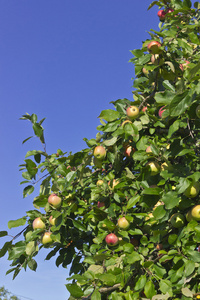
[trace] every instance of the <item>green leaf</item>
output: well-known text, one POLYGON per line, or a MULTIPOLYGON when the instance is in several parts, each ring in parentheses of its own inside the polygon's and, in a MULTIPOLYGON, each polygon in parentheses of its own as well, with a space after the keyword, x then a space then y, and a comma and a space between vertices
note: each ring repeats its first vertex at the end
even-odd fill
POLYGON ((34 123, 33 125, 33 129, 36 136, 41 137, 43 134, 43 130, 42 126, 37 123, 34 123))
POLYGON ((165 268, 161 267, 157 266, 159 265, 154 264, 153 267, 154 270, 156 275, 160 278, 164 278, 163 277, 166 273, 166 272, 165 268))
POLYGON ((193 298, 194 293, 190 290, 188 289, 190 288, 185 287, 181 289, 183 295, 187 296, 185 297, 189 297, 193 298))
POLYGON ((66 284, 67 289, 71 295, 72 296, 76 298, 81 298, 84 294, 82 290, 78 285, 74 283, 75 284, 66 284))
POLYGON ((136 290, 142 290, 144 287, 146 283, 146 275, 141 275, 135 285, 135 286, 134 290, 138 291, 136 290))
POLYGON ((175 240, 176 241, 178 237, 176 234, 173 234, 169 235, 168 239, 168 243, 171 244, 175 244, 175 240))
POLYGON ((187 261, 189 260, 185 261, 185 276, 187 277, 191 274, 192 274, 195 269, 195 262, 191 261, 187 261))
POLYGON ((175 93, 173 92, 167 91, 167 90, 163 92, 157 92, 154 97, 157 103, 160 104, 165 105, 170 104, 175 95, 175 93))
POLYGON ((157 207, 156 208, 153 212, 153 216, 157 219, 161 219, 165 216, 166 212, 165 208, 164 210, 164 205, 160 205, 157 207))
POLYGON ((166 81, 162 81, 164 82, 162 83, 165 88, 170 91, 175 92, 175 89, 173 85, 167 80, 164 80, 166 81))
POLYGON ((92 295, 91 298, 91 300, 101 300, 101 295, 99 291, 95 290, 92 295))
POLYGON ((136 203, 140 200, 140 196, 138 195, 136 196, 135 196, 129 199, 128 203, 127 204, 127 209, 129 209, 136 205, 136 203))
POLYGON ((74 227, 75 227, 83 231, 87 231, 87 230, 80 221, 74 220, 73 219, 73 223, 74 227))
POLYGON ((8 235, 8 232, 6 231, 0 231, 0 237, 4 237, 4 236, 8 235))
POLYGON ((116 280, 116 276, 112 274, 102 274, 97 277, 102 281, 103 281, 104 284, 108 286, 113 286, 115 284, 116 280))
POLYGON ((144 292, 146 296, 147 297, 151 299, 155 294, 156 294, 154 285, 152 281, 148 281, 145 285, 144 292))
POLYGON ((99 118, 103 119, 108 122, 111 122, 119 118, 120 117, 120 113, 117 111, 112 110, 110 109, 106 109, 108 110, 103 110, 99 116, 99 118))
POLYGON ((168 134, 168 138, 172 138, 171 137, 175 131, 176 132, 179 128, 180 122, 180 120, 176 120, 169 128, 168 134))
POLYGON ((26 221, 26 217, 21 218, 16 220, 10 220, 8 223, 8 228, 10 229, 16 227, 25 225, 26 221))
POLYGON ((29 195, 34 191, 34 187, 32 185, 28 185, 28 186, 24 188, 23 192, 23 196, 24 198, 28 195, 29 195))
POLYGON ((6 253, 11 246, 12 248, 12 241, 8 242, 6 242, 2 248, 0 250, 0 257, 3 257, 6 253))
POLYGON ((41 154, 45 156, 47 156, 47 154, 45 152, 37 150, 31 150, 33 151, 28 151, 25 156, 25 158, 29 157, 30 156, 35 156, 37 154, 41 154))
POLYGON ((156 188, 153 187, 151 188, 145 188, 142 193, 142 194, 153 195, 159 195, 162 190, 161 188, 155 187, 156 188))
POLYGON ((162 196, 162 200, 165 204, 166 209, 171 209, 178 205, 180 200, 182 199, 176 195, 178 194, 174 193, 176 192, 170 191, 166 193, 165 193, 163 197, 162 196))
POLYGON ((36 271, 37 267, 37 262, 33 259, 32 259, 28 261, 28 266, 31 270, 36 271))
POLYGON ((165 279, 163 280, 161 280, 159 284, 161 292, 165 294, 170 291, 172 290, 172 284, 169 280, 165 279))
POLYGON ((192 98, 189 92, 187 91, 184 92, 184 93, 176 95, 171 102, 169 108, 169 112, 172 117, 181 116, 179 115, 183 114, 190 105, 192 101, 192 98))
POLYGON ((31 136, 29 137, 24 140, 23 140, 22 144, 23 144, 33 137, 34 136, 31 136))
POLYGON ((135 251, 131 252, 133 253, 127 255, 127 262, 130 264, 132 264, 136 262, 137 261, 141 260, 141 258, 139 254, 135 251))
POLYGON ((106 146, 110 146, 114 145, 117 141, 118 138, 117 137, 113 137, 109 139, 104 141, 103 144, 106 146))

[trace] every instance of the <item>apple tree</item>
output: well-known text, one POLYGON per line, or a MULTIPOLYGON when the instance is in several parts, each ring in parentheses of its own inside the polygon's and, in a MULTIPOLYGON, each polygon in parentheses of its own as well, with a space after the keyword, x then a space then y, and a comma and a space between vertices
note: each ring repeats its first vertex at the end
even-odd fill
MULTIPOLYGON (((6 241, 0 252, 1 257, 6 254, 11 262, 11 268, 6 273, 13 272, 14 279, 21 269, 29 268, 35 271, 37 267, 36 256, 42 247, 49 248, 47 261, 56 255, 56 265, 70 269, 67 287, 71 299, 90 299, 94 300, 107 299, 117 300, 160 299, 200 299, 200 203, 199 199, 200 183, 200 54, 200 3, 195 2, 193 7, 190 0, 155 0, 148 8, 158 5, 158 14, 159 30, 150 30, 148 39, 137 49, 132 51, 133 57, 131 61, 135 66, 135 77, 133 85, 133 100, 121 99, 112 102, 113 109, 103 110, 99 115, 100 123, 96 137, 89 140, 85 138, 86 148, 74 154, 64 152, 59 149, 53 155, 46 152, 43 124, 44 119, 38 121, 36 114, 25 114, 21 119, 30 121, 35 135, 41 140, 41 150, 31 150, 26 154, 24 162, 20 167, 25 186, 24 197, 31 194, 36 187, 36 182, 40 185, 38 196, 33 199, 33 209, 20 219, 8 222, 8 228, 23 226, 23 228, 12 241, 6 241)), ((0 234, 4 238, 9 234, 3 230, 0 234)))

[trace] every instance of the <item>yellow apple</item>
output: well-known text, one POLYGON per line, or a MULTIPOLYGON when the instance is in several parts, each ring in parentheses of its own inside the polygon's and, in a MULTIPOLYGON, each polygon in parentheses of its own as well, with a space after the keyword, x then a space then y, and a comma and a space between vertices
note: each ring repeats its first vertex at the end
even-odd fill
POLYGON ((195 182, 193 183, 185 190, 184 195, 189 198, 193 198, 197 196, 200 190, 200 186, 199 182, 195 182))

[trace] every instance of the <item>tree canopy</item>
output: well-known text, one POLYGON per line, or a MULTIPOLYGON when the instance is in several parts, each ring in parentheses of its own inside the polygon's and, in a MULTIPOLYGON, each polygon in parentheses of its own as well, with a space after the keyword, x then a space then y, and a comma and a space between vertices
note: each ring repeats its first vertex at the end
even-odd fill
MULTIPOLYGON (((199 199, 200 183, 200 130, 200 3, 196 2, 193 8, 190 0, 161 0, 152 2, 148 9, 158 5, 159 31, 150 30, 148 39, 144 41, 140 49, 133 49, 131 63, 135 64, 135 76, 133 84, 133 100, 125 99, 118 99, 112 102, 113 108, 104 110, 99 115, 100 123, 96 137, 89 140, 85 138, 86 148, 74 154, 59 150, 52 154, 47 153, 43 125, 44 118, 39 121, 36 114, 24 114, 21 119, 30 121, 35 135, 41 142, 41 150, 28 151, 20 168, 25 186, 23 196, 30 195, 39 184, 38 196, 33 199, 34 209, 29 211, 21 219, 8 221, 8 227, 25 226, 15 238, 6 242, 0 251, 0 258, 7 253, 12 266, 6 273, 13 272, 14 279, 22 268, 29 268, 35 271, 37 267, 36 256, 42 247, 50 249, 46 260, 56 256, 56 266, 70 267, 70 282, 66 286, 70 294, 70 299, 90 299, 94 300, 107 299, 118 300, 159 299, 200 299, 200 203, 199 199)), ((8 236, 8 231, 0 231, 0 237, 8 236)), ((22 142, 29 141, 30 137, 22 142)))

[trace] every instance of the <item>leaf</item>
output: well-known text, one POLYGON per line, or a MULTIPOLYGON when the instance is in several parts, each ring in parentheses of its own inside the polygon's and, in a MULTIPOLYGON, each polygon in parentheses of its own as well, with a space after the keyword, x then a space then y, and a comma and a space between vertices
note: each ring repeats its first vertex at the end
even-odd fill
POLYGON ((153 188, 145 188, 142 193, 142 194, 153 195, 159 195, 162 190, 161 188, 155 187, 157 188, 151 187, 153 188))
POLYGON ((117 137, 113 137, 108 140, 106 140, 102 143, 106 146, 110 146, 114 145, 117 141, 117 137))
POLYGON ((101 295, 99 291, 95 290, 92 295, 91 298, 91 300, 101 300, 101 295))
POLYGON ((37 267, 37 262, 33 259, 32 259, 28 261, 28 266, 31 270, 36 271, 37 267))
POLYGON ((147 295, 145 296, 151 299, 155 294, 156 294, 154 285, 152 281, 148 281, 145 286, 144 291, 145 295, 147 295))
POLYGON ((119 118, 120 117, 120 113, 117 111, 112 110, 110 109, 106 109, 108 110, 103 110, 99 116, 99 118, 103 119, 108 122, 111 122, 119 118))
POLYGON ((161 281, 160 280, 159 286, 160 284, 160 291, 165 294, 165 293, 170 292, 168 291, 172 289, 172 284, 169 280, 165 279, 161 281))
POLYGON ((12 246, 12 241, 8 242, 6 242, 2 248, 0 250, 0 257, 3 257, 11 246, 12 246))
POLYGON ((166 193, 165 193, 163 197, 162 196, 162 200, 165 204, 166 209, 171 209, 178 205, 179 204, 179 200, 181 200, 181 198, 176 195, 178 194, 174 193, 176 192, 170 191, 166 193))
POLYGON ((165 105, 170 104, 175 95, 175 93, 173 92, 171 92, 167 90, 163 92, 157 92, 154 97, 157 103, 160 104, 165 105))
POLYGON ((193 299, 193 295, 194 295, 192 291, 190 290, 188 290, 190 289, 186 287, 181 289, 183 295, 185 295, 187 297, 192 297, 193 299))
POLYGON ((102 274, 97 277, 102 281, 103 281, 104 284, 108 286, 113 286, 115 284, 116 280, 116 276, 112 274, 102 274))
POLYGON ((23 196, 24 198, 28 195, 29 195, 34 191, 34 187, 32 185, 28 185, 28 186, 24 188, 23 192, 23 196))
POLYGON ((159 5, 159 1, 154 1, 149 5, 148 10, 149 10, 155 5, 159 5))
POLYGON ((10 229, 16 227, 25 225, 26 221, 26 217, 21 218, 16 220, 10 220, 8 223, 8 228, 10 229))
POLYGON ((67 284, 65 285, 67 289, 71 295, 72 296, 76 298, 81 298, 83 295, 84 294, 82 290, 78 285, 74 283, 75 284, 67 284))
POLYGON ((165 216, 166 212, 165 208, 164 210, 164 205, 160 205, 157 207, 156 208, 153 212, 153 216, 157 219, 161 219, 165 216))
POLYGON ((132 264, 136 262, 137 261, 141 260, 141 258, 139 254, 135 251, 131 252, 133 253, 127 255, 127 262, 130 264, 132 264))
POLYGON ((187 277, 191 274, 192 274, 195 269, 195 262, 191 261, 187 261, 189 260, 185 261, 185 276, 187 277))
POLYGON ((37 123, 34 123, 33 125, 33 129, 36 136, 41 137, 43 134, 43 130, 42 126, 37 123))
POLYGON ((184 92, 184 93, 176 95, 171 102, 169 106, 169 112, 172 117, 181 116, 179 115, 183 114, 190 105, 192 101, 192 98, 189 92, 187 91, 184 92))
POLYGON ((135 285, 135 288, 133 288, 137 291, 138 290, 142 290, 144 287, 146 283, 146 275, 141 275, 135 285))
POLYGON ((25 158, 30 157, 28 156, 33 156, 37 154, 41 154, 45 156, 46 156, 48 155, 44 152, 39 150, 31 150, 33 151, 28 151, 25 156, 25 158))
POLYGON ((163 84, 163 85, 166 89, 175 93, 175 88, 168 80, 164 80, 162 84, 163 84))
POLYGON ((31 136, 29 137, 24 140, 23 140, 22 144, 23 144, 27 141, 33 137, 34 136, 31 136))
POLYGON ((136 203, 140 200, 140 196, 136 195, 138 196, 135 196, 129 199, 128 203, 127 204, 127 209, 129 209, 136 205, 136 203))
POLYGON ((83 226, 81 222, 76 220, 73 220, 73 223, 74 227, 75 227, 83 231, 87 231, 88 230, 84 227, 86 226, 83 226))
POLYGON ((4 237, 4 236, 8 235, 8 232, 6 231, 0 231, 0 237, 4 237))
POLYGON ((181 120, 176 120, 169 128, 168 134, 168 138, 171 138, 172 134, 178 130, 179 129, 180 121, 181 120))

